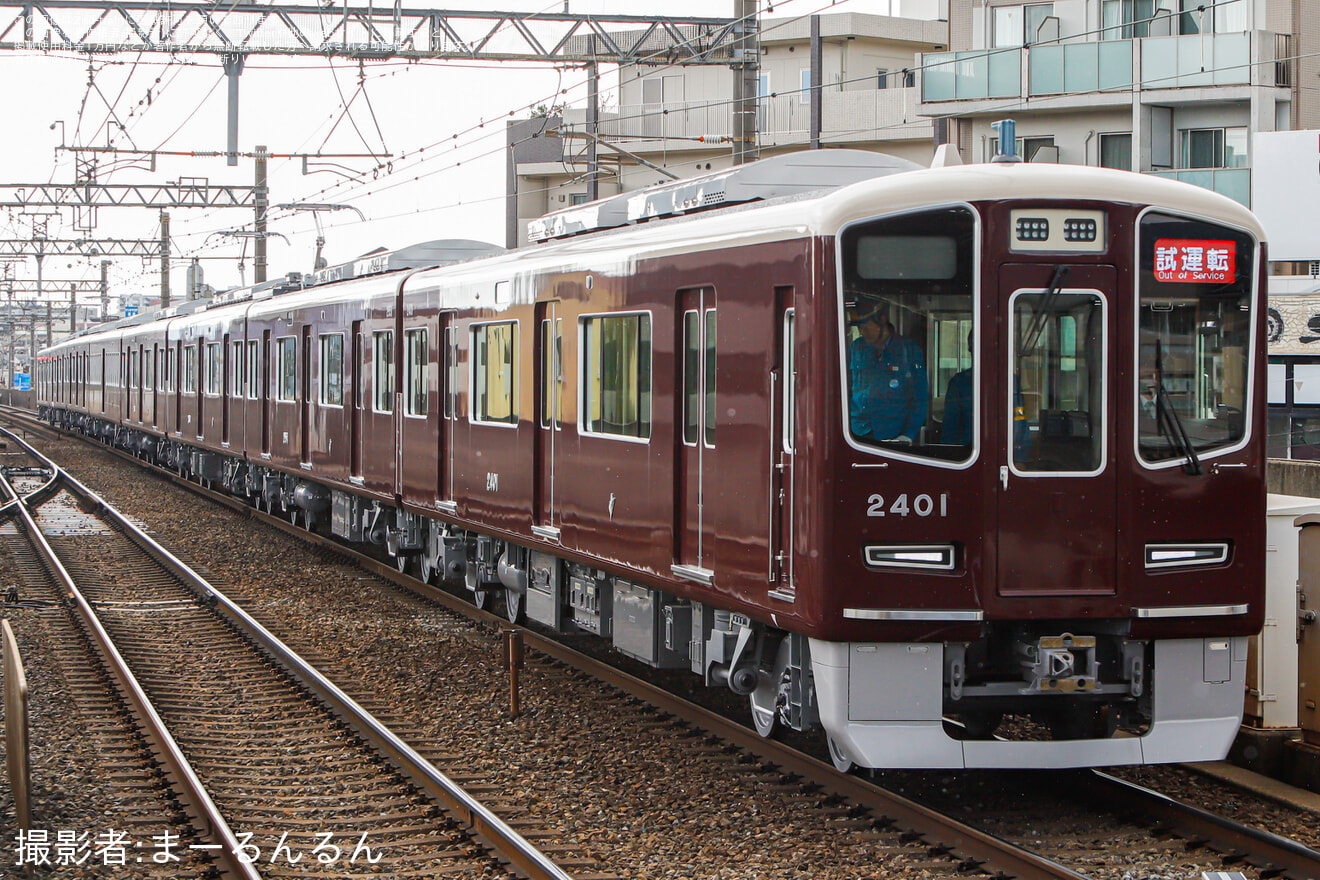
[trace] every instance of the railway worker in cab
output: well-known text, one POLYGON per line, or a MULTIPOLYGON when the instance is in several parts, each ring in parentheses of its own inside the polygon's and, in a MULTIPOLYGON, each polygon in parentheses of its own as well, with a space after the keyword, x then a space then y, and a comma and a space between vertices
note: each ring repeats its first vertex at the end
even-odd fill
POLYGON ((890 320, 886 304, 868 300, 859 300, 852 311, 851 323, 861 334, 851 342, 849 349, 849 365, 851 384, 851 429, 855 438, 864 442, 889 442, 906 445, 921 440, 920 432, 926 421, 928 402, 928 380, 922 351, 916 343, 898 333, 890 320))

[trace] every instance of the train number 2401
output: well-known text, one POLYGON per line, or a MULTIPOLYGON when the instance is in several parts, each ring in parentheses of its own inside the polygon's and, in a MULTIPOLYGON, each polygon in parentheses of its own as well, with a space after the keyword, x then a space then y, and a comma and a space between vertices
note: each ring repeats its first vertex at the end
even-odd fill
POLYGON ((942 517, 947 516, 948 494, 944 493, 934 497, 927 494, 921 494, 909 499, 907 492, 898 496, 886 507, 885 497, 875 493, 868 498, 867 517, 880 517, 891 515, 906 517, 911 514, 923 517, 934 515, 942 517))

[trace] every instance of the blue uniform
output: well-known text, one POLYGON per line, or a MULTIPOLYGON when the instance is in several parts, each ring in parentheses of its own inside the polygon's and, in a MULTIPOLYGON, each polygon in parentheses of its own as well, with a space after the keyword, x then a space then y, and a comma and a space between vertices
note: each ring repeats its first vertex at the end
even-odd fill
POLYGON ((850 345, 849 364, 851 383, 851 429, 855 435, 880 440, 891 440, 903 435, 914 441, 918 440, 927 415, 928 380, 922 352, 915 342, 892 332, 879 351, 862 338, 855 339, 850 345))
POLYGON ((945 444, 966 445, 972 443, 973 374, 971 368, 957 373, 950 379, 946 390, 944 419, 941 434, 941 442, 945 444))

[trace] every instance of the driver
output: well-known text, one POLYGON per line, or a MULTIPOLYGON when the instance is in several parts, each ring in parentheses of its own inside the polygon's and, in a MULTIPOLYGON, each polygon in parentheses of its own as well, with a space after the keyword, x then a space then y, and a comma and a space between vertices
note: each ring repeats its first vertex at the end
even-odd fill
POLYGON ((917 439, 926 419, 928 383, 923 353, 915 342, 898 334, 888 315, 888 308, 884 303, 859 302, 850 323, 858 328, 861 335, 849 344, 849 366, 851 381, 851 429, 855 438, 864 441, 877 441, 910 444, 917 439))

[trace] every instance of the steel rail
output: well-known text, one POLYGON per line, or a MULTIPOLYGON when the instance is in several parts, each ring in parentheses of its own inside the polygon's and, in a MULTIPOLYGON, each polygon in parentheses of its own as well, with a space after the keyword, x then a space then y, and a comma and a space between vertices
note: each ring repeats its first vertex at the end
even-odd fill
POLYGON ((1264 830, 1247 826, 1173 799, 1154 791, 1099 771, 1092 771, 1087 782, 1095 796, 1126 811, 1137 811, 1191 840, 1208 845, 1223 854, 1231 854, 1266 872, 1263 876, 1283 875, 1296 880, 1313 880, 1320 877, 1320 853, 1299 843, 1264 830))
MULTIPOLYGON (((61 469, 62 482, 104 516, 113 521, 125 534, 177 577, 215 601, 217 608, 247 633, 368 742, 394 762, 417 786, 441 803, 453 817, 466 823, 471 832, 483 841, 492 852, 531 880, 572 880, 571 876, 490 810, 446 776, 256 620, 84 484, 61 469)), ((1 427, 39 459, 49 462, 42 454, 1 427)))
MULTIPOLYGON (((261 874, 240 856, 240 844, 134 675, 112 641, 89 603, 66 570, 37 525, 25 500, 13 507, 33 545, 76 608, 97 649, 118 682, 121 691, 143 723, 143 733, 177 782, 176 791, 195 826, 205 839, 220 847, 210 852, 223 876, 245 880, 261 880, 261 874)), ((61 478, 70 479, 60 468, 10 431, 0 428, 6 434, 17 441, 61 478)), ((14 500, 20 496, 5 475, 0 472, 0 484, 14 500)))

